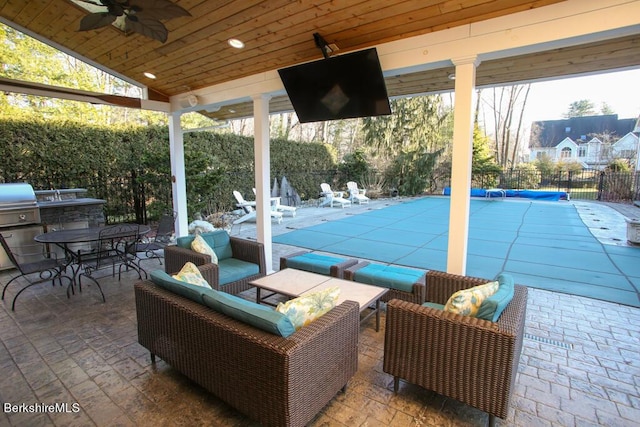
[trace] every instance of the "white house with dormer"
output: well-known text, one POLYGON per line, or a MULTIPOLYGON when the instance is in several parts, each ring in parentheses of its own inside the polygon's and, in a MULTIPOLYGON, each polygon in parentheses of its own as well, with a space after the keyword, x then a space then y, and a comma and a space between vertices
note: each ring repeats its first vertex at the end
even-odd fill
POLYGON ((627 159, 636 171, 640 171, 639 151, 640 119, 618 119, 616 115, 576 117, 570 119, 549 121, 533 122, 530 141, 530 162, 545 156, 556 162, 578 162, 586 169, 592 169, 601 170, 614 159, 627 159))

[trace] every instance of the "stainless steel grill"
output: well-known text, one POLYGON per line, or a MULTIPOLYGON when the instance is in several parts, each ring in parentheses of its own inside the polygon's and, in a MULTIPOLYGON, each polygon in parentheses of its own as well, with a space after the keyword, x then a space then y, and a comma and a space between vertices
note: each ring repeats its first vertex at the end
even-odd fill
MULTIPOLYGON (((34 236, 43 232, 43 228, 40 224, 41 221, 40 212, 35 193, 31 185, 24 183, 0 183, 0 232, 5 238, 12 249, 34 245, 34 236)), ((12 265, 9 260, 3 249, 0 247, 0 269, 10 268, 12 265)), ((24 257, 20 262, 29 262, 31 257, 24 257)))
POLYGON ((0 227, 7 227, 40 223, 40 213, 35 193, 31 185, 24 183, 5 183, 0 185, 0 227))

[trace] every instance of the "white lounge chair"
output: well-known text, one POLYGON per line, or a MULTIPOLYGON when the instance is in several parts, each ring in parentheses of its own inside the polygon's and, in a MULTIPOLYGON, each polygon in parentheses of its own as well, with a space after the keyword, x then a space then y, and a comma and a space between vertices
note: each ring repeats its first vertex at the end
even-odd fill
MULTIPOLYGON (((234 224, 239 224, 248 220, 256 218, 256 213, 255 209, 256 203, 255 201, 246 201, 243 197, 239 192, 234 190, 233 193, 237 201, 236 206, 240 208, 245 212, 243 216, 234 221, 234 224)), ((283 214, 272 209, 270 212, 271 217, 281 223, 283 214)))
MULTIPOLYGON (((272 209, 274 209, 279 212, 285 213, 286 212, 290 213, 292 217, 295 217, 297 208, 293 206, 283 205, 281 203, 281 197, 271 197, 271 201, 272 209)), ((256 190, 257 189, 253 188, 254 195, 256 194, 256 190)))
POLYGON ((351 206, 351 201, 344 198, 344 192, 340 191, 335 192, 331 190, 330 184, 325 183, 321 183, 321 190, 323 198, 320 207, 327 206, 333 207, 337 203, 342 209, 346 206, 351 206))
POLYGON ((349 191, 349 200, 353 203, 363 204, 367 204, 370 200, 365 194, 367 189, 359 189, 356 182, 351 181, 347 183, 347 187, 349 191))

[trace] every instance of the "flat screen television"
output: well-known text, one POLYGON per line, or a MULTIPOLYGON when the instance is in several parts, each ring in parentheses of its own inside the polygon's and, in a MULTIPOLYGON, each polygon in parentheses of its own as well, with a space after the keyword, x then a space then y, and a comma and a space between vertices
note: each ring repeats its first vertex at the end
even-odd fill
POLYGON ((385 83, 376 49, 372 48, 365 50, 333 57, 278 70, 280 76, 300 122, 303 123, 350 118, 375 116, 392 114, 385 83))

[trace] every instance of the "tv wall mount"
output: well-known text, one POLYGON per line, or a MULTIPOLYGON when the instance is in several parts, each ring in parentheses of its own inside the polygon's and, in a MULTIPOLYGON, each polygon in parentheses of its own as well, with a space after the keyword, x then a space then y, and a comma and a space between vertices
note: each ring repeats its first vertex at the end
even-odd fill
POLYGON ((321 50, 323 55, 325 59, 329 58, 331 53, 333 53, 340 49, 338 47, 336 44, 328 44, 324 38, 318 33, 314 33, 313 35, 316 46, 321 50))

